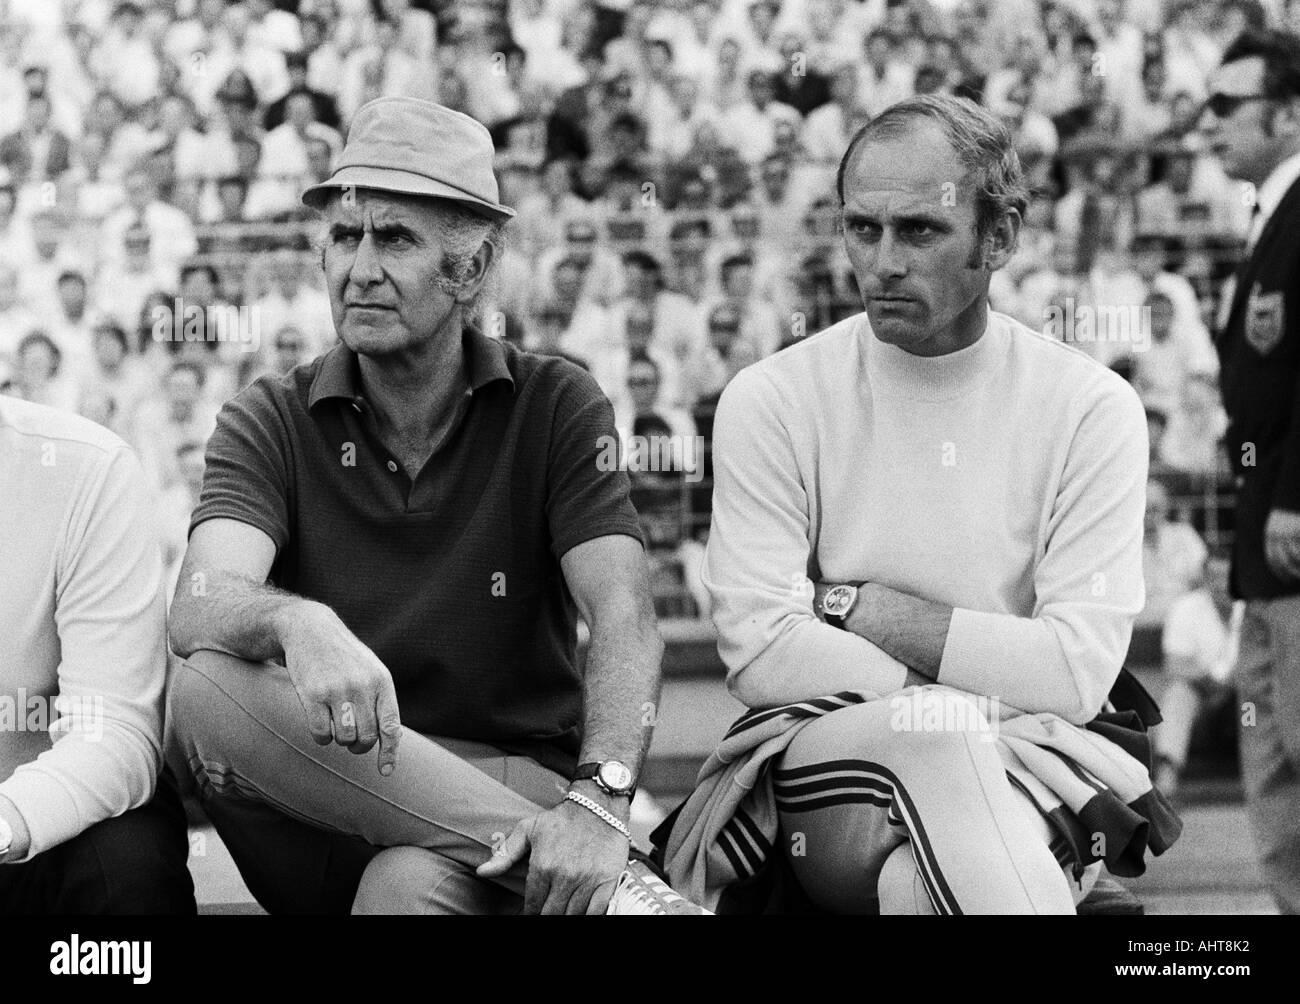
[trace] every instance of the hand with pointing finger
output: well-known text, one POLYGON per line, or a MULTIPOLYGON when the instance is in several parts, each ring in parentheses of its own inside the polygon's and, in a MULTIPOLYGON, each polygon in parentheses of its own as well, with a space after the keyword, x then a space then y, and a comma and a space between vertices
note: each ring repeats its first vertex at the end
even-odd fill
POLYGON ((319 745, 338 744, 359 755, 379 746, 377 765, 380 774, 387 777, 395 769, 401 728, 397 699, 390 673, 376 655, 349 630, 332 610, 317 603, 294 620, 294 628, 284 644, 285 664, 306 715, 307 725, 314 739, 319 745))

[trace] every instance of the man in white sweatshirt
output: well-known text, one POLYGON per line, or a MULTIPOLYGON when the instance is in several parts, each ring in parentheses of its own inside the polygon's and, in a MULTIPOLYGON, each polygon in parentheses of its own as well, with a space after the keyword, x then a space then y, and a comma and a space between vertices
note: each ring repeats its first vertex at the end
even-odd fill
POLYGON ((162 766, 163 699, 166 663, 162 570, 151 502, 139 462, 121 438, 83 418, 0 395, 0 550, 6 570, 0 578, 0 914, 191 914, 195 912, 184 812, 172 777, 162 766))
POLYGON ((1143 605, 1142 539, 1147 452, 1144 412, 1133 389, 1090 357, 988 309, 989 280, 1013 255, 1028 194, 1008 132, 990 114, 962 99, 927 95, 898 103, 870 122, 851 140, 838 176, 847 249, 866 310, 737 374, 720 401, 715 429, 715 496, 705 572, 730 690, 750 708, 769 708, 848 690, 872 691, 882 698, 830 712, 803 728, 774 766, 784 851, 799 883, 818 907, 839 912, 1071 912, 1086 887, 1065 877, 1052 851, 1052 829, 1008 779, 996 745, 977 735, 999 705, 1058 716, 1066 729, 1098 714, 1124 660, 1134 618, 1143 605), (964 705, 966 727, 903 731, 895 707, 901 689, 936 683, 964 705))

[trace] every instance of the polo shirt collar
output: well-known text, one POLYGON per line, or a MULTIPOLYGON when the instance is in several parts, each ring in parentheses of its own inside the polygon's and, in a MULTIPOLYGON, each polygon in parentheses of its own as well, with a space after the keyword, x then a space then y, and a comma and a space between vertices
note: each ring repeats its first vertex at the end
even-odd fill
MULTIPOLYGON (((341 341, 324 356, 309 391, 308 408, 313 408, 319 401, 327 399, 345 399, 354 403, 362 398, 359 370, 356 354, 341 341)), ((505 380, 514 388, 514 381, 506 362, 504 346, 497 340, 489 337, 470 325, 465 325, 462 337, 469 383, 468 392, 474 392, 496 380, 505 380)))

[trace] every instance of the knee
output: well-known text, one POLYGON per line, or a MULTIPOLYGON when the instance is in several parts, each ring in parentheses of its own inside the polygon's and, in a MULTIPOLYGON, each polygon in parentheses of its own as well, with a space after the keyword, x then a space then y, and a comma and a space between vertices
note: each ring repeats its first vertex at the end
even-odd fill
POLYGON ((61 911, 117 915, 192 914, 196 912, 194 885, 187 866, 189 843, 183 817, 147 806, 95 825, 65 844, 61 866, 64 876, 61 911))
POLYGON ((891 711, 885 745, 902 753, 908 762, 921 758, 928 764, 952 762, 969 763, 973 749, 984 746, 989 755, 997 756, 992 741, 996 736, 995 726, 990 723, 979 703, 966 695, 942 688, 926 688, 890 700, 891 711))
POLYGON ((250 710, 265 703, 262 696, 273 687, 275 667, 251 662, 211 651, 201 651, 178 663, 169 680, 167 706, 169 727, 178 744, 188 757, 200 746, 240 741, 241 726, 247 723, 250 710))
POLYGON ((362 876, 352 908, 353 915, 401 915, 457 912, 447 900, 448 887, 473 880, 466 870, 430 850, 411 846, 398 846, 385 849, 371 859, 362 876))
POLYGON ((881 868, 877 886, 881 915, 930 915, 935 913, 916 865, 910 843, 904 842, 892 851, 881 868))
POLYGON ((214 680, 208 667, 187 659, 177 661, 168 681, 167 704, 167 719, 169 728, 177 741, 188 751, 200 736, 202 726, 211 719, 215 701, 225 697, 214 680))

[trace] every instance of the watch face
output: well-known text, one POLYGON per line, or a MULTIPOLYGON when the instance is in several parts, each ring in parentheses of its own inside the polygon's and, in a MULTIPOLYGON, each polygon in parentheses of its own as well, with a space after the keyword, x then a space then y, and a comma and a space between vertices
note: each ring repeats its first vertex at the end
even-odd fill
POLYGON ((841 585, 834 587, 825 594, 822 604, 823 613, 833 616, 843 616, 851 607, 854 594, 852 587, 841 585))
POLYGON ((599 772, 600 779, 606 787, 615 791, 625 792, 632 787, 632 774, 630 769, 619 761, 606 761, 601 766, 599 772))

